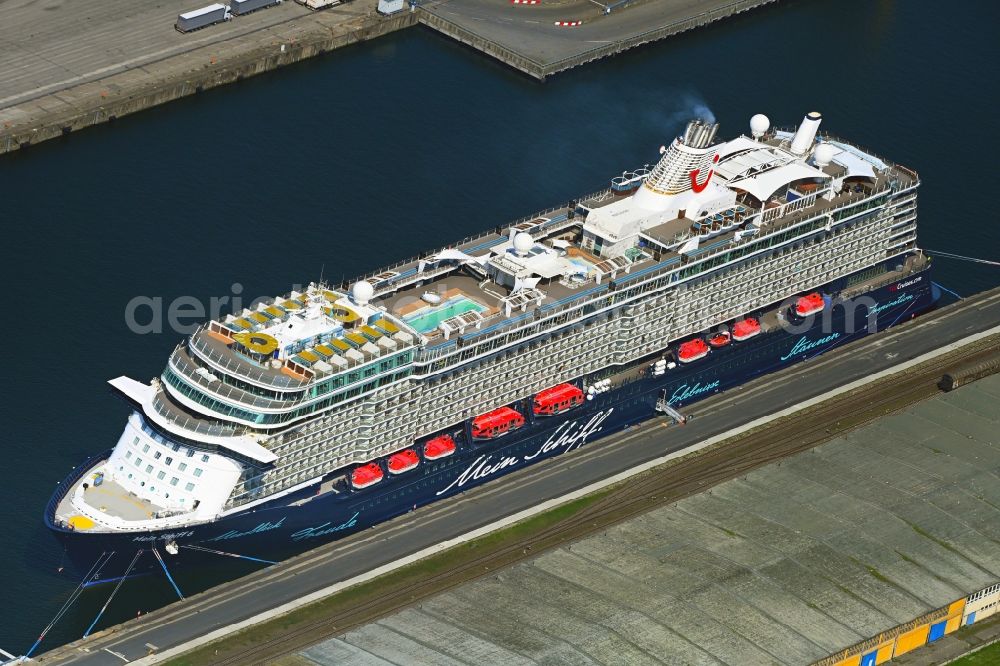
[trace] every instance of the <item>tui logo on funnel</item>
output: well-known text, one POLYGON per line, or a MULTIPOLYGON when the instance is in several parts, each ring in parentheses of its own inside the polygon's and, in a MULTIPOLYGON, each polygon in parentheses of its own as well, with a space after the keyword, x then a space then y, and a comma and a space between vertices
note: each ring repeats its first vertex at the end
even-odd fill
MULTIPOLYGON (((703 182, 699 184, 698 181, 698 177, 700 173, 700 169, 694 169, 689 172, 691 187, 694 193, 700 193, 706 188, 714 174, 714 169, 710 169, 703 182)), ((713 165, 718 163, 720 157, 717 153, 712 160, 713 165)))

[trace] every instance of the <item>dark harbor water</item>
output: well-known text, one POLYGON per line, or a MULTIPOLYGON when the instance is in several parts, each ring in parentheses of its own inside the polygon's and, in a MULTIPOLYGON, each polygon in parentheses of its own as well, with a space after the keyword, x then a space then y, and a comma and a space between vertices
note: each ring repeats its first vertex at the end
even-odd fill
MULTIPOLYGON (((821 110, 826 128, 920 172, 920 241, 925 248, 996 259, 1000 229, 996 211, 996 29, 1000 8, 992 2, 963 3, 953 14, 929 1, 798 0, 573 71, 540 85, 420 28, 353 48, 0 159, 3 234, 1 270, 6 296, 3 418, 6 428, 0 496, 4 540, 0 555, 0 648, 25 652, 72 591, 75 582, 55 576, 62 551, 42 528, 41 513, 54 486, 83 458, 115 444, 129 409, 109 392, 106 381, 123 373, 144 381, 158 375, 180 335, 171 331, 137 336, 125 324, 125 305, 134 297, 230 297, 237 282, 246 301, 324 276, 337 281, 599 189, 616 173, 653 161, 696 105, 708 105, 722 124, 720 137, 743 133, 752 113, 764 112, 777 124, 796 124, 806 111, 821 110)), ((126 583, 97 628, 170 602, 173 592, 162 575, 126 583)), ((1000 270, 940 258, 935 279, 964 296, 1000 283, 1000 270)), ((111 590, 104 587, 88 590, 44 641, 43 650, 82 635, 111 590)), ((187 593, 239 571, 226 559, 217 571, 178 572, 178 582, 187 593)))

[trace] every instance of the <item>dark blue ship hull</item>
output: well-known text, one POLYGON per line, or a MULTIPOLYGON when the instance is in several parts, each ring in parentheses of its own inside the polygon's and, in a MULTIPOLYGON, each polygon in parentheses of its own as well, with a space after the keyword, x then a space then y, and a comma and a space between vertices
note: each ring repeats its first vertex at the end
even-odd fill
MULTIPOLYGON (((658 377, 644 371, 560 416, 530 417, 523 428, 491 442, 471 442, 459 434, 468 424, 454 426, 460 448, 448 458, 425 462, 398 476, 387 475, 378 485, 357 492, 341 482, 335 489, 320 493, 320 484, 225 517, 214 522, 156 532, 118 534, 72 531, 54 523, 54 512, 63 493, 106 453, 82 464, 55 492, 44 518, 65 547, 70 560, 85 573, 103 552, 116 553, 97 575, 104 578, 120 574, 137 550, 156 546, 170 564, 194 565, 203 558, 219 558, 193 546, 269 559, 280 559, 366 528, 432 502, 449 497, 545 459, 564 454, 581 447, 599 445, 604 438, 638 422, 655 417, 657 400, 665 396, 674 407, 688 404, 761 375, 772 372, 906 320, 933 307, 939 295, 931 280, 928 268, 854 298, 869 305, 855 308, 834 303, 812 320, 778 328, 712 351, 707 357, 687 365, 679 364, 658 377), (166 556, 164 547, 171 541, 181 547, 177 555, 166 556)), ((845 280, 826 288, 827 293, 837 293, 845 280)), ((636 369, 646 368, 656 356, 634 365, 636 369)), ((529 415, 526 400, 519 411, 529 415)), ((156 566, 154 558, 148 557, 145 562, 156 566)), ((593 377, 579 378, 589 384, 593 377)))

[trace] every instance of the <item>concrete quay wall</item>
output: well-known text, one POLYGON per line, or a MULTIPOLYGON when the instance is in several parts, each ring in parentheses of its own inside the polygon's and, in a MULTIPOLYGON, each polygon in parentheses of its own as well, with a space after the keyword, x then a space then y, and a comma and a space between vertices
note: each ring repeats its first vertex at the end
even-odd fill
MULTIPOLYGON (((176 42, 155 29, 134 38, 150 41, 131 61, 115 61, 105 52, 96 76, 84 75, 45 85, 56 74, 32 70, 10 85, 9 105, 0 109, 0 154, 7 153, 218 86, 234 82, 358 42, 369 40, 419 23, 498 60, 537 80, 593 61, 770 4, 778 0, 716 0, 692 5, 685 0, 626 0, 626 4, 610 3, 611 13, 591 15, 580 32, 567 33, 558 28, 539 29, 537 21, 521 24, 507 22, 509 7, 488 3, 486 20, 474 13, 482 10, 480 0, 466 6, 431 1, 388 18, 375 13, 376 0, 356 0, 331 11, 289 15, 240 34, 226 33, 180 53, 176 42)), ((94 56, 101 49, 91 36, 84 45, 64 44, 59 32, 48 36, 50 49, 66 47, 94 56)), ((50 52, 42 49, 31 62, 44 62, 50 52)), ((595 11, 591 0, 579 0, 579 4, 595 11)), ((26 65, 13 63, 11 72, 26 65)), ((0 65, 0 81, 5 71, 0 65)))
POLYGON ((347 24, 332 27, 319 24, 293 41, 282 45, 264 44, 220 61, 197 51, 177 56, 172 60, 206 61, 202 69, 170 75, 157 82, 139 82, 131 85, 127 79, 116 84, 115 79, 128 76, 128 72, 80 86, 79 101, 70 109, 63 108, 56 112, 39 114, 30 121, 0 127, 0 154, 17 150, 91 126, 110 121, 158 105, 298 62, 352 44, 376 38, 416 24, 416 16, 409 11, 391 17, 365 17, 347 24))

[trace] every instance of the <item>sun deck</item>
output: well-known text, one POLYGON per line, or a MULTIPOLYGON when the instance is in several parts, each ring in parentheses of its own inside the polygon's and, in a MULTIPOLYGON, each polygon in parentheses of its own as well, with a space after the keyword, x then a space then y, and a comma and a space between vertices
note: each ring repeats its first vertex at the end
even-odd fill
MULTIPOLYGON (((416 281, 393 290, 384 290, 386 296, 375 302, 410 325, 414 315, 422 311, 432 312, 450 301, 465 298, 484 307, 466 318, 463 326, 461 313, 452 319, 460 321, 442 320, 446 323, 452 323, 460 333, 485 332, 489 329, 530 317, 538 309, 548 309, 555 304, 564 304, 585 296, 598 285, 594 279, 577 281, 570 279, 554 279, 539 288, 543 297, 540 301, 530 296, 517 300, 515 290, 488 279, 474 277, 453 266, 428 280, 416 281), (440 298, 441 306, 426 302, 422 297, 429 292, 440 298), (509 311, 505 306, 512 301, 509 311)), ((418 331, 427 338, 430 348, 444 343, 450 339, 437 327, 418 331)), ((571 245, 572 256, 568 260, 597 265, 602 262, 580 248, 571 245)), ((472 245, 486 251, 505 244, 509 239, 505 236, 493 235, 491 241, 472 245)), ((628 269, 651 263, 647 256, 629 264, 628 269)))
MULTIPOLYGON (((870 197, 901 181, 905 187, 917 181, 914 174, 892 167, 867 182, 851 182, 838 194, 825 199, 823 190, 809 192, 791 201, 775 198, 754 206, 749 197, 733 206, 738 228, 727 231, 709 229, 701 235, 689 218, 672 219, 645 230, 640 245, 645 253, 622 265, 618 281, 649 277, 676 269, 686 262, 700 260, 747 242, 761 233, 768 234, 870 197), (699 244, 681 253, 681 244, 700 235, 699 244)), ((419 274, 419 260, 397 268, 399 278, 376 289, 385 296, 378 303, 405 320, 411 312, 427 306, 420 297, 429 291, 445 299, 457 293, 486 306, 482 315, 463 331, 469 335, 478 336, 531 317, 536 310, 549 311, 571 305, 577 300, 593 297, 609 287, 608 281, 599 282, 593 279, 577 282, 554 280, 543 286, 544 298, 540 301, 529 301, 509 313, 504 312, 502 303, 513 291, 485 278, 481 280, 460 272, 453 266, 419 274), (421 275, 423 280, 406 278, 421 275)), ((504 246, 510 237, 495 233, 457 246, 462 252, 476 256, 488 255, 492 249, 504 246)), ((568 219, 556 234, 533 233, 537 240, 564 239, 570 231, 578 233, 584 221, 579 218, 572 225, 568 219)), ((595 210, 608 205, 621 198, 608 191, 580 201, 587 209, 595 210)), ((602 262, 582 248, 577 237, 566 250, 586 256, 588 263, 602 262)), ((847 171, 841 165, 830 164, 823 171, 832 177, 843 177, 847 171)), ((427 335, 430 347, 445 344, 449 339, 435 331, 427 335)), ((563 216, 569 211, 563 208, 557 215, 563 216)))
MULTIPOLYGON (((530 318, 540 311, 547 315, 597 297, 605 291, 680 269, 790 226, 887 191, 917 184, 917 176, 847 143, 826 137, 842 161, 812 164, 789 153, 790 131, 776 130, 754 140, 744 137, 706 148, 723 154, 713 188, 730 193, 728 205, 689 218, 683 205, 656 219, 656 211, 632 202, 631 218, 644 214, 639 232, 609 237, 616 242, 635 241, 632 247, 604 253, 587 235, 592 214, 612 205, 619 209, 636 195, 652 172, 627 184, 600 192, 365 275, 358 282, 331 287, 313 284, 304 294, 293 293, 255 311, 247 311, 194 333, 189 344, 195 361, 206 360, 276 395, 262 397, 228 386, 224 390, 241 403, 270 408, 282 408, 283 392, 293 401, 297 393, 330 374, 372 362, 400 347, 423 346, 431 349, 454 342, 456 335, 473 339, 530 318), (305 346, 246 337, 270 331, 281 339, 285 320, 302 327, 305 346), (321 331, 305 313, 320 300, 333 325, 321 331), (371 295, 360 303, 347 295, 359 284, 371 295), (530 237, 530 247, 516 251, 516 237, 530 237)), ((188 377, 206 386, 211 377, 188 377)), ((619 213, 604 210, 604 219, 619 213)))

